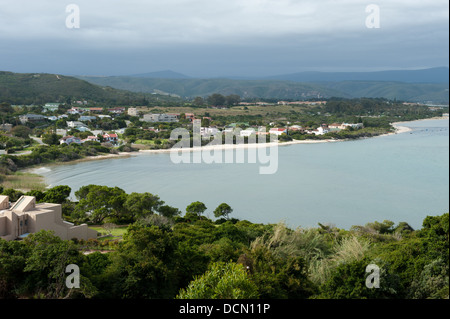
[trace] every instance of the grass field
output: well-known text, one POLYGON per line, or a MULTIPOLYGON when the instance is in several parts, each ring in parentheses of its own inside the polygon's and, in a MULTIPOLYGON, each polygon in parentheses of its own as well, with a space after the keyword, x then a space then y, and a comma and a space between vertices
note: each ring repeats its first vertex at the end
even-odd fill
POLYGON ((18 190, 25 192, 32 190, 37 190, 44 191, 46 187, 43 177, 35 174, 22 172, 17 172, 12 175, 6 175, 4 181, 1 183, 4 189, 8 189, 10 188, 18 190))
POLYGON ((125 226, 121 226, 113 225, 115 226, 109 228, 104 226, 90 226, 89 228, 93 229, 94 230, 103 235, 107 235, 109 234, 111 235, 105 238, 110 239, 121 237, 125 234, 128 227, 127 225, 125 226))
POLYGON ((202 108, 186 107, 163 107, 143 108, 138 110, 147 113, 193 113, 198 116, 205 116, 206 113, 213 117, 218 116, 230 116, 251 115, 255 116, 259 115, 264 116, 275 116, 292 114, 292 112, 299 112, 308 109, 308 106, 281 105, 270 105, 266 106, 254 105, 248 106, 237 106, 225 109, 202 108))

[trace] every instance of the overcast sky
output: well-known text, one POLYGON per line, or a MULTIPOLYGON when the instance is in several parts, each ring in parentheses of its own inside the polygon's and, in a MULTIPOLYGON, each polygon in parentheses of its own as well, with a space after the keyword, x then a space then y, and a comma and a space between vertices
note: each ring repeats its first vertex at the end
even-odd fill
POLYGON ((0 70, 18 72, 38 72, 85 75, 122 75, 151 72, 169 69, 192 76, 264 76, 315 70, 320 71, 358 71, 396 69, 412 69, 449 65, 449 0, 215 0, 42 0, 0 0, 0 70), (372 13, 366 11, 366 7, 372 4, 379 6, 380 28, 368 28, 365 21, 372 13), (72 12, 66 13, 66 6, 76 4, 80 11, 80 28, 67 28, 66 19, 73 23, 72 12))

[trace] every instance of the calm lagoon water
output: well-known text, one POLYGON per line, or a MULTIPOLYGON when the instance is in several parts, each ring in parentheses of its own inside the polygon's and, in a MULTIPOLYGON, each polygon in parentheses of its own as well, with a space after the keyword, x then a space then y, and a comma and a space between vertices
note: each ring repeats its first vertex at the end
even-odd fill
POLYGON ((206 215, 213 219, 213 210, 224 201, 234 209, 233 217, 263 223, 276 223, 284 220, 291 227, 316 227, 317 223, 332 224, 347 229, 354 225, 363 225, 369 222, 388 220, 396 222, 406 221, 414 228, 421 228, 423 219, 428 215, 440 215, 449 211, 449 120, 426 120, 403 124, 412 128, 411 132, 362 140, 334 143, 289 145, 279 148, 279 171, 273 175, 259 175, 259 164, 172 164, 169 154, 141 154, 127 158, 103 160, 56 166, 49 166, 38 170, 50 186, 67 185, 75 191, 84 185, 93 184, 119 187, 128 192, 148 192, 159 195, 166 203, 183 211, 187 205, 194 201, 203 201, 208 208, 206 215))

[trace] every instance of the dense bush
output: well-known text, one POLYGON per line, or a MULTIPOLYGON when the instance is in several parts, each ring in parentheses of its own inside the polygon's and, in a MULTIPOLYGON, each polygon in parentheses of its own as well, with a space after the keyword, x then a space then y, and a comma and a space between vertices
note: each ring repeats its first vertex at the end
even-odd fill
MULTIPOLYGON (((111 215, 104 220, 126 214, 121 209, 127 206, 136 222, 130 225, 122 239, 113 241, 81 240, 63 241, 46 231, 33 234, 21 242, 0 240, 0 298, 61 298, 66 297, 139 299, 144 298, 241 298, 290 299, 320 298, 333 299, 389 298, 449 298, 448 234, 449 214, 426 217, 421 230, 405 230, 405 222, 396 227, 391 221, 376 222, 346 230, 321 225, 317 228, 292 230, 283 224, 265 225, 236 220, 217 223, 197 213, 186 213, 183 218, 176 215, 163 216, 159 211, 164 204, 158 197, 150 194, 126 194, 119 189, 90 185, 76 191, 81 203, 95 193, 100 200, 91 202, 89 210, 99 209, 109 202, 111 215), (81 289, 69 290, 64 286, 65 266, 73 263, 81 267, 81 289), (380 270, 380 289, 369 289, 366 285, 368 264, 376 264, 380 270), (108 252, 83 255, 83 250, 108 250, 108 252), (108 200, 108 194, 115 194, 120 201, 108 200), (129 195, 135 205, 125 203, 129 195)), ((67 200, 68 187, 57 187, 37 195, 42 199, 78 206, 67 200)))

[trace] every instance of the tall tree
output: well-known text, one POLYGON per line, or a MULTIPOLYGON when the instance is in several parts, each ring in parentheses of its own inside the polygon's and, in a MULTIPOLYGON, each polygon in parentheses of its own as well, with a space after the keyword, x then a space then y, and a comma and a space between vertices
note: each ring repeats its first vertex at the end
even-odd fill
POLYGON ((214 106, 221 106, 225 105, 226 99, 223 95, 216 93, 213 94, 207 98, 207 101, 209 105, 214 106))
POLYGON ((69 186, 61 185, 52 188, 46 191, 43 199, 41 200, 44 202, 54 203, 61 204, 67 201, 67 200, 71 193, 71 189, 69 186))
POLYGON ((225 104, 228 106, 233 106, 237 105, 241 102, 241 98, 240 96, 235 94, 232 94, 225 97, 225 104))
POLYGON ((233 210, 228 204, 224 203, 221 203, 214 211, 214 215, 216 218, 220 218, 223 217, 227 219, 228 219, 233 210))
POLYGON ((80 199, 74 210, 78 213, 84 213, 88 214, 92 222, 97 224, 102 223, 105 219, 110 217, 117 218, 122 218, 125 211, 123 206, 127 198, 125 191, 117 187, 111 188, 106 186, 90 185, 88 186, 84 186, 74 194, 79 199, 80 199))
POLYGON ((134 219, 143 218, 153 214, 159 210, 160 206, 165 203, 157 196, 147 192, 145 193, 135 193, 135 192, 128 195, 126 200, 124 204, 124 207, 126 211, 131 214, 134 219))
POLYGON ((207 208, 204 203, 197 201, 198 202, 194 202, 187 206, 186 211, 188 213, 193 213, 198 215, 199 216, 205 212, 207 208))

